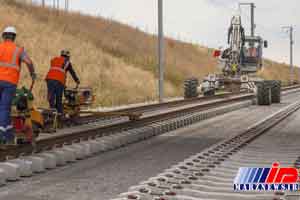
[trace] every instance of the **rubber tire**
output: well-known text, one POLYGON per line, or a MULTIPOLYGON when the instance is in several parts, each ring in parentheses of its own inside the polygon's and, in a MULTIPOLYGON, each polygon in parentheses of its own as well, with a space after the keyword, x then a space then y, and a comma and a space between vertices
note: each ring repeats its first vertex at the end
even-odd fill
POLYGON ((184 81, 184 98, 186 99, 190 98, 194 98, 198 96, 198 92, 197 90, 199 83, 198 79, 194 78, 190 78, 192 79, 188 79, 184 81))
POLYGON ((203 96, 208 97, 214 96, 215 94, 215 90, 211 90, 206 92, 205 93, 204 91, 203 96))
POLYGON ((272 101, 271 94, 271 88, 269 83, 264 81, 262 82, 260 82, 256 84, 257 86, 257 104, 260 105, 271 105, 272 101))
POLYGON ((281 103, 281 81, 273 81, 271 90, 272 94, 271 97, 272 95, 272 103, 281 103))
POLYGON ((272 103, 280 103, 281 101, 281 81, 273 80, 266 80, 265 83, 266 84, 271 88, 271 95, 272 103))

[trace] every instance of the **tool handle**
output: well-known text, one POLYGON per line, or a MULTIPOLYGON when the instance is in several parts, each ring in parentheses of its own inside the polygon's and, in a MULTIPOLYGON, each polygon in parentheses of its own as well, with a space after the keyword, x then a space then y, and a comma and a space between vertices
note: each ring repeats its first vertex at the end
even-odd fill
POLYGON ((35 84, 35 80, 32 80, 32 82, 30 87, 30 91, 31 93, 35 84))

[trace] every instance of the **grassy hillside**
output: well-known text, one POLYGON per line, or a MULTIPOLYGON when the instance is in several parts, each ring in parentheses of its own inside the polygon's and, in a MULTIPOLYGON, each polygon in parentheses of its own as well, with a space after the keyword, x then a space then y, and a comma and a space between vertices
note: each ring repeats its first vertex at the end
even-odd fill
MULTIPOLYGON (((18 3, 12 0, 0 0, 1 5, 0 10, 0 30, 7 25, 13 25, 17 27, 19 34, 17 42, 20 46, 24 46, 28 53, 34 61, 39 75, 39 80, 36 86, 35 91, 39 104, 45 104, 45 84, 43 80, 48 69, 51 57, 58 55, 60 50, 66 48, 71 50, 73 64, 79 75, 83 85, 92 86, 95 90, 97 94, 97 103, 105 106, 116 105, 138 102, 155 99, 157 94, 156 87, 157 83, 156 78, 157 70, 156 57, 157 41, 155 36, 147 34, 139 30, 120 23, 105 19, 88 16, 84 16, 78 13, 64 13, 38 7, 34 7, 18 3)), ((170 39, 166 39, 166 84, 165 89, 168 96, 175 96, 182 95, 182 91, 181 86, 184 79, 191 76, 196 76, 200 78, 209 72, 217 71, 216 60, 211 57, 211 50, 207 48, 170 39)), ((267 60, 265 70, 259 74, 270 79, 277 78, 284 79, 288 79, 288 71, 286 67, 267 60)), ((25 69, 23 72, 24 80, 21 85, 28 84, 29 79, 25 69)), ((69 80, 71 86, 73 82, 69 80)))
MULTIPOLYGON (((274 80, 281 80, 285 86, 286 85, 289 84, 290 74, 290 69, 289 65, 281 63, 279 63, 266 59, 264 62, 264 68, 259 72, 258 73, 259 76, 265 79, 274 80)), ((293 79, 299 82, 300 78, 300 72, 299 68, 295 68, 294 70, 293 79)))

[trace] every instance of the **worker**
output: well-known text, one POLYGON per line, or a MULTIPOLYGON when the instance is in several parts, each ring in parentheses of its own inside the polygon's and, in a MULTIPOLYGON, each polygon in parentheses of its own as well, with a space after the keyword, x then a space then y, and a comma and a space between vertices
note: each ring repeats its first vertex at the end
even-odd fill
POLYGON ((15 43, 17 33, 15 27, 10 26, 5 28, 2 34, 3 41, 0 45, 0 142, 3 144, 14 144, 14 138, 13 127, 11 123, 11 116, 10 118, 12 100, 13 100, 20 77, 21 65, 22 62, 26 64, 30 73, 33 82, 36 78, 33 62, 29 57, 24 49, 19 47, 15 43))
POLYGON ((62 50, 61 52, 61 56, 56 57, 51 60, 51 66, 46 78, 47 85, 48 91, 48 99, 50 107, 50 108, 55 109, 62 117, 63 111, 63 107, 62 100, 66 82, 67 74, 69 72, 76 83, 77 84, 77 88, 80 83, 79 79, 78 77, 74 70, 70 60, 70 52, 67 50, 62 50))

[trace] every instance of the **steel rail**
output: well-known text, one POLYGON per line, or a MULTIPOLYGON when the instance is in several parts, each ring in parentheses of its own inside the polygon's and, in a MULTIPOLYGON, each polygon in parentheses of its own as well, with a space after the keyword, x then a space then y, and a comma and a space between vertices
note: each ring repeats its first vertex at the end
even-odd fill
MULTIPOLYGON (((155 109, 161 109, 165 107, 168 107, 166 108, 181 106, 189 104, 203 102, 203 101, 219 99, 226 98, 232 96, 241 94, 245 94, 247 92, 243 92, 239 93, 226 93, 213 96, 202 96, 194 98, 186 99, 174 100, 168 101, 161 103, 155 103, 139 106, 135 107, 123 108, 114 110, 114 111, 121 112, 144 112, 155 109)), ((300 87, 300 85, 294 85, 292 86, 283 87, 282 90, 282 91, 286 91, 294 89, 299 89, 300 87)))
MULTIPOLYGON (((119 108, 109 111, 102 111, 109 116, 111 112, 112 113, 131 113, 144 114, 147 112, 152 111, 150 112, 155 111, 163 109, 167 109, 172 108, 179 107, 191 104, 199 103, 214 100, 222 99, 241 94, 246 94, 242 92, 243 93, 228 93, 220 94, 213 96, 202 96, 194 98, 186 99, 182 99, 176 100, 166 101, 162 103, 151 103, 139 106, 135 106, 124 108, 119 108)), ((112 118, 119 118, 117 117, 99 117, 91 115, 85 115, 87 116, 82 116, 77 120, 79 120, 79 124, 84 124, 88 122, 94 122, 103 119, 107 118, 111 119, 112 118)))
MULTIPOLYGON (((152 111, 160 110, 166 108, 171 108, 183 106, 196 103, 199 103, 212 100, 228 98, 228 97, 240 94, 245 94, 245 92, 241 92, 243 93, 229 93, 221 94, 213 96, 201 96, 196 98, 184 99, 174 100, 168 101, 161 103, 152 103, 144 105, 125 108, 121 108, 110 111, 104 112, 105 113, 109 114, 110 112, 131 113, 139 113, 143 114, 147 112, 152 111)), ((94 122, 103 119, 103 117, 100 117, 89 115, 85 116, 81 116, 79 120, 80 124, 84 124, 90 122, 94 122)), ((283 87, 281 91, 286 91, 300 88, 300 85, 294 85, 292 86, 283 87)))

